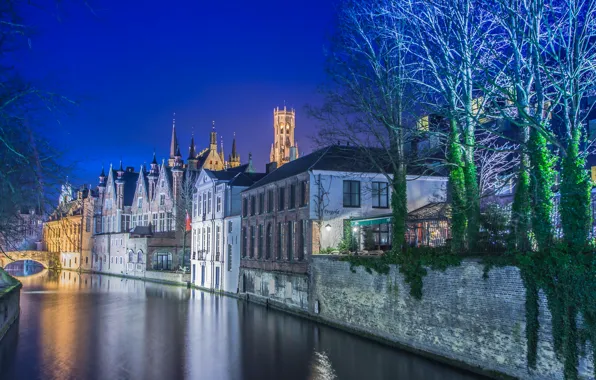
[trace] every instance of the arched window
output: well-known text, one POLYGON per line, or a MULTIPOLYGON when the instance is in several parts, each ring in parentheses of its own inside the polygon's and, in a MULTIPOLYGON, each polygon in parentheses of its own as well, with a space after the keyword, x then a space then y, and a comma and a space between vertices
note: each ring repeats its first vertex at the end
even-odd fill
POLYGON ((128 262, 133 262, 134 258, 134 252, 131 250, 129 250, 128 253, 128 262))
POLYGON ((143 261, 143 252, 142 250, 138 250, 137 255, 137 261, 138 263, 142 263, 143 261))
POLYGON ((123 257, 120 257, 120 261, 119 259, 121 265, 122 263, 123 265, 123 257))
POLYGON ((247 240, 247 236, 246 227, 243 227, 242 230, 242 257, 246 257, 247 255, 247 245, 248 241, 247 240))
POLYGON ((272 227, 270 222, 267 226, 266 237, 266 244, 265 259, 270 261, 271 257, 272 233, 272 227))
POLYGON ((258 226, 258 235, 259 233, 258 240, 258 247, 257 256, 260 260, 263 256, 263 226, 262 224, 258 226))

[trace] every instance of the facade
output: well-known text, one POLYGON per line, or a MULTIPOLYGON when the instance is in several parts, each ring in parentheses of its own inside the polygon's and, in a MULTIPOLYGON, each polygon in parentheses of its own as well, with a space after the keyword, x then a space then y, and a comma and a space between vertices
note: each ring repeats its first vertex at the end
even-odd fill
POLYGON ((298 158, 298 149, 295 140, 295 110, 287 110, 285 106, 283 110, 278 108, 274 109, 273 113, 274 141, 271 147, 270 162, 275 163, 279 167, 294 159, 298 158))
POLYGON ((92 190, 83 187, 76 192, 76 197, 72 197, 72 187, 68 183, 62 187, 60 200, 57 208, 43 225, 43 231, 42 246, 46 251, 58 254, 62 268, 76 270, 90 270, 92 265, 93 229, 93 212, 97 199, 97 193, 92 190))
POLYGON ((240 193, 265 175, 261 173, 253 173, 251 163, 223 171, 214 171, 203 169, 198 176, 195 186, 195 192, 193 201, 192 222, 191 281, 194 285, 218 291, 236 293, 238 288, 238 276, 240 244, 239 237, 241 219, 240 214, 241 208, 240 193))
MULTIPOLYGON (((353 219, 385 215, 390 212, 391 190, 386 176, 365 163, 365 156, 360 148, 345 146, 330 146, 288 163, 270 173, 242 193, 242 232, 241 273, 252 270, 280 272, 307 275, 310 256, 324 249, 337 247, 344 236, 344 230, 353 219)), ((409 210, 415 210, 431 202, 444 201, 446 192, 446 177, 408 176, 407 198, 409 210)), ((379 248, 388 248, 391 242, 390 229, 386 222, 385 229, 375 231, 374 241, 379 248)), ((360 229, 356 228, 355 233, 360 234, 360 229)), ((362 244, 364 239, 358 239, 362 244)))

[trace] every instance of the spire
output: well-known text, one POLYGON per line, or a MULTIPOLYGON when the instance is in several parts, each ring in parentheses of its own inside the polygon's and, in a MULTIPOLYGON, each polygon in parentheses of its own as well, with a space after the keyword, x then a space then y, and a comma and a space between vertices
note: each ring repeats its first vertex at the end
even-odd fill
POLYGON ((223 140, 223 136, 221 136, 220 139, 220 143, 221 153, 220 151, 222 161, 225 163, 224 145, 223 140))
POLYGON ((232 158, 235 158, 236 156, 236 142, 235 133, 234 131, 233 138, 232 149, 231 154, 232 158))
POLYGON ((188 160, 195 159, 196 157, 195 145, 194 140, 194 133, 191 137, 191 141, 189 149, 189 153, 188 160))
POLYGON ((152 164, 157 164, 156 155, 155 148, 154 150, 152 164))
POLYGON ((175 112, 173 115, 172 134, 170 149, 170 158, 174 158, 178 147, 178 143, 176 135, 175 126, 175 112))

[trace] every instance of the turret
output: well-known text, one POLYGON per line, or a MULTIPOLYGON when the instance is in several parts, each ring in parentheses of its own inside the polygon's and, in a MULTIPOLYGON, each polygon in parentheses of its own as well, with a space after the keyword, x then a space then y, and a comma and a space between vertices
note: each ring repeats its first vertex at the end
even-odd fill
POLYGON ((236 145, 235 132, 234 135, 231 154, 229 155, 228 164, 230 168, 234 168, 240 166, 240 157, 237 153, 236 149, 236 145))
POLYGON ((213 121, 212 128, 212 130, 210 134, 210 150, 214 152, 217 152, 217 134, 215 130, 215 121, 213 121))
POLYGON ((148 193, 149 199, 153 199, 155 189, 159 175, 159 170, 155 152, 154 152, 150 170, 148 176, 147 174, 148 180, 148 193))
POLYGON ((168 162, 168 166, 173 167, 175 164, 175 158, 177 151, 179 151, 178 141, 177 139, 175 127, 175 112, 174 114, 172 128, 172 132, 170 148, 170 154, 168 162))
POLYGON ((117 178, 115 181, 116 186, 116 190, 117 208, 119 209, 123 209, 123 199, 124 183, 125 183, 123 175, 125 173, 122 165, 122 161, 120 161, 120 167, 117 171, 117 178))
POLYGON ((191 170, 197 170, 197 166, 198 162, 196 157, 197 157, 194 139, 194 133, 191 137, 191 141, 189 149, 189 155, 187 160, 188 164, 188 169, 191 170))
POLYGON ((98 187, 100 188, 100 192, 104 190, 102 189, 105 189, 106 183, 106 177, 103 165, 102 168, 102 170, 100 175, 99 178, 99 182, 98 187))

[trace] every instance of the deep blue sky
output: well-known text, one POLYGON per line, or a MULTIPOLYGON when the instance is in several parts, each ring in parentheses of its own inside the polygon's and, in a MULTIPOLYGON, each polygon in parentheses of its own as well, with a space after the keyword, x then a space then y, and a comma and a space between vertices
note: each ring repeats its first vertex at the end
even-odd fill
POLYGON ((79 176, 81 180, 95 184, 102 165, 118 164, 121 156, 125 166, 138 166, 151 160, 154 146, 159 158, 167 158, 172 124, 172 113, 176 112, 176 127, 185 160, 193 126, 197 148, 207 147, 211 121, 215 120, 218 133, 223 134, 226 155, 231 151, 232 133, 236 132, 238 149, 244 163, 250 151, 259 170, 268 160, 272 137, 272 109, 286 104, 297 109, 296 137, 301 151, 310 152, 310 138, 315 132, 315 123, 305 115, 304 105, 318 103, 317 87, 324 79, 323 50, 332 31, 334 8, 332 0, 268 1, 190 1, 176 0, 166 1, 93 0, 94 14, 85 7, 70 3, 63 5, 59 21, 54 13, 46 10, 29 14, 27 20, 36 30, 30 50, 24 55, 23 67, 43 88, 61 93, 78 102, 77 106, 44 127, 67 153, 69 158, 79 161, 79 176))

